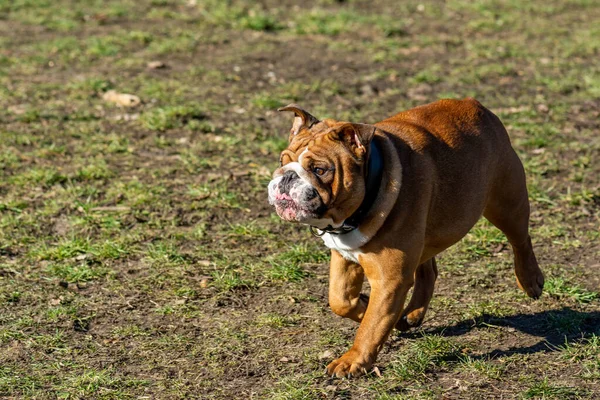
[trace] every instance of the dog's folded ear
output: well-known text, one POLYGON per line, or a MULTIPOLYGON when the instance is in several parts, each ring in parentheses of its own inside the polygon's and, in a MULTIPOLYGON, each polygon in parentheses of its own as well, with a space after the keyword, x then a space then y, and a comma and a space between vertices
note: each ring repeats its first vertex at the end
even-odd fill
POLYGON ((364 159, 376 129, 375 126, 371 125, 354 123, 347 123, 340 126, 335 132, 337 139, 341 140, 352 153, 359 159, 364 159))
POLYGON ((295 113, 293 125, 290 131, 292 135, 296 135, 304 128, 308 129, 312 126, 319 122, 319 120, 313 116, 307 111, 295 104, 290 104, 286 106, 279 108, 278 111, 291 111, 295 113))

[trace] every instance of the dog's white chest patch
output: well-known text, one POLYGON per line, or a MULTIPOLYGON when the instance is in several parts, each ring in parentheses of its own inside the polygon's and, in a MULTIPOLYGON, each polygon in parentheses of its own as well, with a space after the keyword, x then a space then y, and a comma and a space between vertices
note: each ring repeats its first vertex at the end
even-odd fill
POLYGON ((345 259, 353 262, 359 264, 358 255, 362 253, 359 251, 352 251, 336 249, 342 256, 345 259))
POLYGON ((332 233, 326 233, 321 237, 327 247, 337 251, 347 260, 357 263, 359 263, 358 257, 362 253, 359 248, 368 242, 369 238, 365 236, 357 229, 348 233, 340 235, 330 234, 332 233))

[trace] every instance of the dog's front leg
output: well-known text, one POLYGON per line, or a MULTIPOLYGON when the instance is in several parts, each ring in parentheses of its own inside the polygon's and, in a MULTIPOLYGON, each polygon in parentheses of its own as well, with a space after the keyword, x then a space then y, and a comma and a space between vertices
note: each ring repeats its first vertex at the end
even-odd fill
POLYGON ((346 318, 349 318, 357 322, 361 322, 367 309, 368 299, 366 295, 361 294, 364 277, 364 272, 362 267, 356 263, 346 259, 337 251, 332 250, 330 266, 329 304, 334 313, 346 318))
POLYGON ((402 312, 407 293, 414 282, 414 272, 418 263, 418 257, 411 257, 403 252, 385 251, 386 254, 370 255, 362 255, 360 261, 371 286, 371 293, 366 312, 362 320, 353 345, 348 352, 327 366, 327 373, 338 377, 351 376, 358 376, 367 372, 375 361, 378 353, 398 320, 402 312))

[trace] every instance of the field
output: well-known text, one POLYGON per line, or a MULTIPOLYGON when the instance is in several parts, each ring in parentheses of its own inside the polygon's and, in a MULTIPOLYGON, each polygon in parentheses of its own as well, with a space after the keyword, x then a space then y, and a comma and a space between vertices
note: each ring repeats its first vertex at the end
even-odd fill
POLYGON ((600 399, 600 2, 593 0, 546 0, 348 1, 90 0, 0 0, 0 399, 600 399), (274 109, 294 101, 318 117, 372 123, 401 110, 442 98, 475 97, 502 119, 526 168, 532 211, 532 239, 547 283, 541 300, 530 300, 517 288, 512 270, 512 252, 503 235, 483 219, 462 241, 439 256, 440 279, 424 326, 408 333, 394 332, 377 359, 378 373, 350 381, 325 377, 325 365, 351 345, 357 325, 334 315, 327 306, 328 254, 323 244, 304 227, 281 222, 267 203, 266 186, 287 141, 292 116, 274 109), (122 107, 103 99, 108 90, 140 96, 141 105, 122 107))

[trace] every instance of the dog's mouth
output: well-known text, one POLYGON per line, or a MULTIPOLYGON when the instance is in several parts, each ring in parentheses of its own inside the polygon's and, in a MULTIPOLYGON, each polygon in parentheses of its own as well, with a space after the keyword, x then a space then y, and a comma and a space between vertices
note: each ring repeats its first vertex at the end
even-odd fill
POLYGON ((298 215, 302 208, 293 200, 289 194, 283 193, 276 193, 275 200, 273 204, 279 217, 287 221, 296 221, 298 215))
POLYGON ((318 193, 312 186, 302 182, 296 182, 290 185, 288 181, 282 184, 282 177, 274 178, 269 184, 268 189, 268 195, 269 203, 275 207, 275 211, 281 219, 291 222, 308 223, 312 221, 318 220, 320 215, 327 210, 318 193))
POLYGON ((279 217, 286 221, 295 222, 301 222, 310 218, 316 217, 314 211, 294 201, 290 195, 286 193, 277 193, 272 204, 275 206, 275 209, 279 217))

